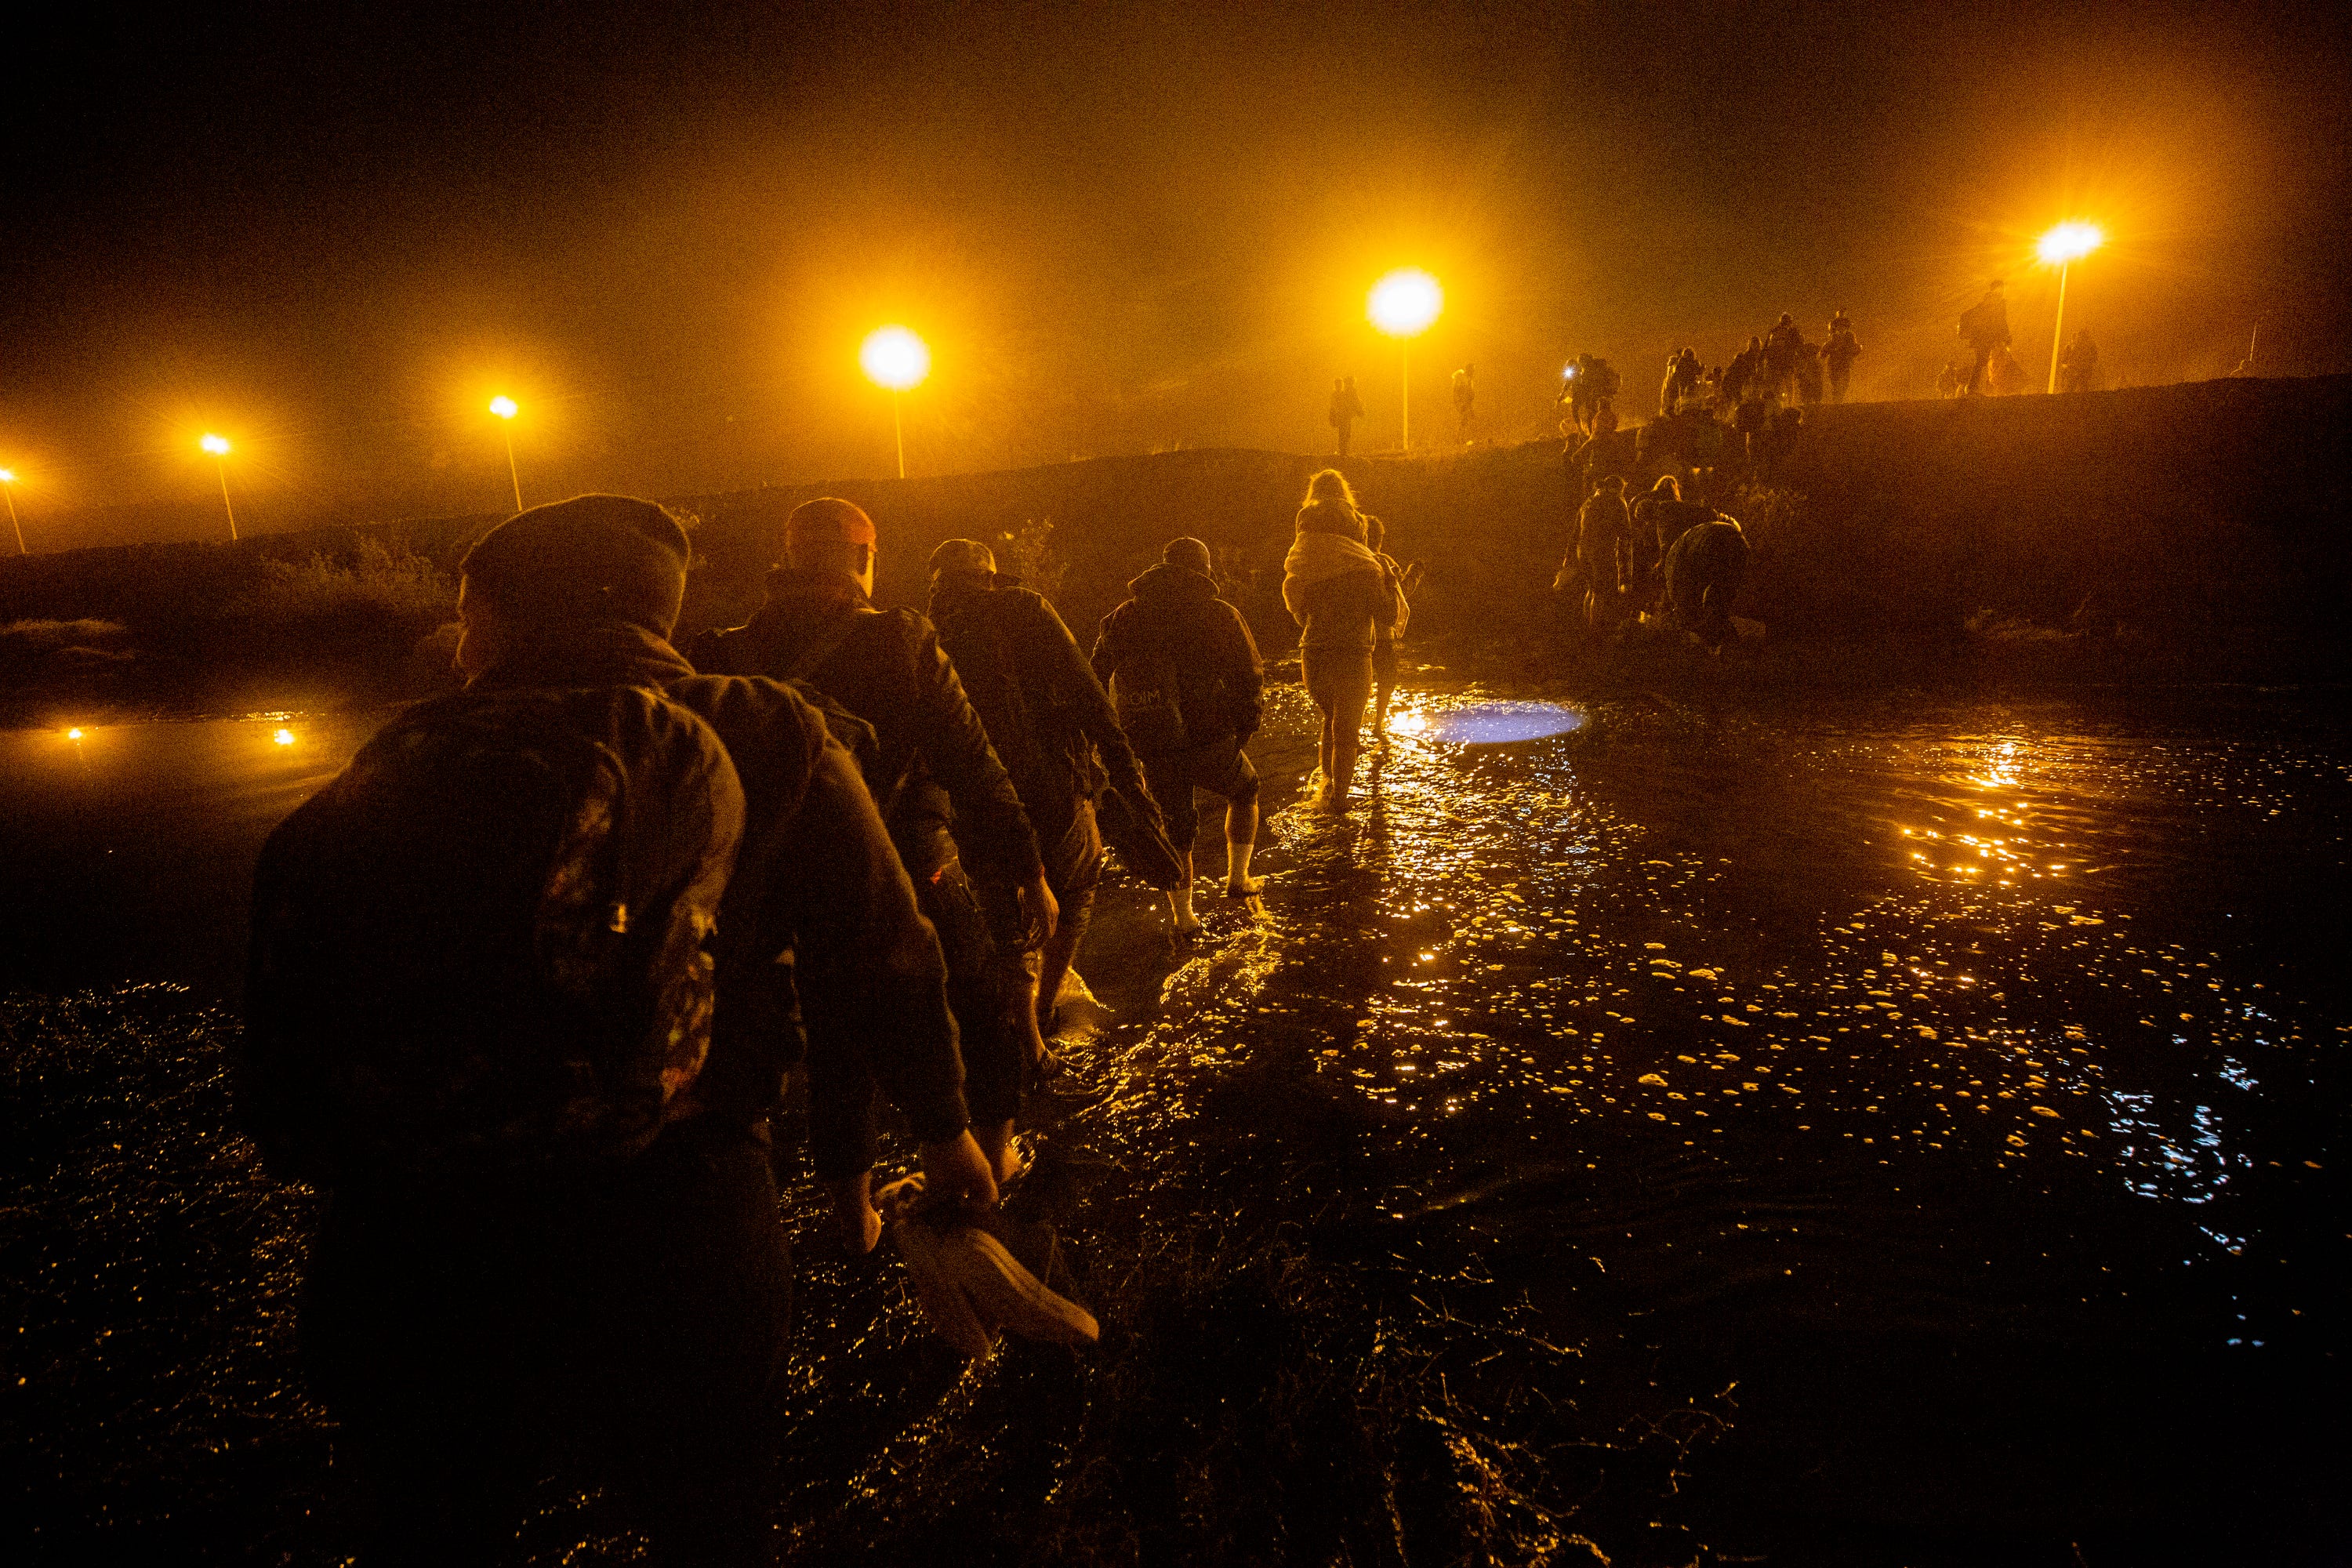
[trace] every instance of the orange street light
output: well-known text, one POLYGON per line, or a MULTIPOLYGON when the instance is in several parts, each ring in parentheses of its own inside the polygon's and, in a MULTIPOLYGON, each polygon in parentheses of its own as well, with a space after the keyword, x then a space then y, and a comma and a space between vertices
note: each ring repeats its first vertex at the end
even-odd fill
POLYGON ((232 542, 236 542, 238 536, 226 477, 226 458, 231 451, 231 442, 217 434, 206 433, 200 439, 201 449, 215 458, 232 542))
POLYGON ((17 477, 12 468, 0 468, 0 492, 6 495, 7 508, 20 555, 28 553, 13 501, 13 488, 17 477))
POLYGON ((511 441, 512 422, 519 415, 519 405, 511 397, 502 395, 492 397, 488 405, 488 411, 502 421, 517 513, 524 510, 511 441))
POLYGON ((929 348, 918 335, 905 326, 888 325, 876 330, 866 337, 860 348, 860 364, 870 380, 891 392, 899 479, 907 478, 900 405, 901 394, 926 380, 931 363, 929 348))
POLYGON ((2047 392, 2054 395, 2060 357, 2063 351, 2063 321, 2069 264, 2102 246, 2105 234, 2095 225, 2071 220, 2055 226, 2038 241, 2037 253, 2043 265, 2057 265, 2062 271, 2047 392))
POLYGON ((1379 331, 1401 340, 1401 379, 1403 400, 1401 446, 1410 448, 1410 392, 1408 341, 1426 330, 1443 310, 1443 290, 1435 279, 1424 270, 1410 268, 1395 271, 1378 280, 1368 297, 1368 315, 1379 331))

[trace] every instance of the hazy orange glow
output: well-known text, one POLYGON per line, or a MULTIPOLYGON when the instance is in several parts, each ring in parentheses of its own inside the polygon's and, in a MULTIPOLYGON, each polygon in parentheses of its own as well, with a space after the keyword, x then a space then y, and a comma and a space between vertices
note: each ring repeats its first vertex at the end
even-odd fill
POLYGON ((2062 265, 2096 249, 2104 241, 2104 234, 2097 226, 2082 222, 2066 222, 2056 226, 2041 237, 2037 247, 2037 255, 2045 265, 2062 265))
POLYGON ((231 451, 231 445, 226 438, 217 435, 207 433, 201 437, 199 444, 203 450, 216 457, 226 456, 231 451))
POLYGON ((860 350, 859 359, 866 374, 877 384, 894 391, 905 391, 926 380, 930 365, 930 352, 920 337, 906 327, 892 325, 879 328, 866 337, 860 350))
POLYGON ((68 729, 66 734, 66 738, 73 742, 79 742, 83 737, 83 731, 78 727, 68 729))
POLYGON ((1392 336, 1410 337, 1423 331, 1437 318, 1444 306, 1443 291, 1436 279, 1428 273, 1414 268, 1393 272, 1381 279, 1371 289, 1368 302, 1369 317, 1381 331, 1392 336))
POLYGON ((0 484, 11 484, 16 482, 16 475, 13 469, 4 468, 0 468, 0 484))
POLYGON ((520 408, 512 398, 505 395, 492 397, 488 404, 488 411, 501 419, 510 420, 516 417, 520 408))
POLYGON ((274 743, 279 746, 292 746, 296 741, 296 736, 290 729, 279 728, 274 731, 272 738, 274 743))

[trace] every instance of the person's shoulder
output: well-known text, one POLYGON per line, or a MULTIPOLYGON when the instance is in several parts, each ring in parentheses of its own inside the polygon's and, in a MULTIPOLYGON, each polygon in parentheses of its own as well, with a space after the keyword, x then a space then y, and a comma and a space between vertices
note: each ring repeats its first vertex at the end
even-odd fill
POLYGON ((664 689, 665 696, 705 720, 731 748, 742 744, 774 745, 806 740, 824 726, 824 716, 789 684, 762 675, 698 674, 675 680, 664 689))

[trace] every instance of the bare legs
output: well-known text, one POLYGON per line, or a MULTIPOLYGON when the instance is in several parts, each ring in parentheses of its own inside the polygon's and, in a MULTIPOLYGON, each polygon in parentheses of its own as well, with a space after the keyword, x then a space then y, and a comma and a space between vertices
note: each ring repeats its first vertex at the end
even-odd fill
POLYGON ((1364 714, 1371 694, 1368 683, 1335 694, 1332 707, 1325 712, 1318 755, 1322 764, 1323 783, 1313 803, 1319 808, 1335 812, 1344 810, 1356 769, 1364 714))
POLYGON ((1255 793, 1247 800, 1229 804, 1225 814, 1225 831, 1227 852, 1226 889, 1229 894, 1243 897, 1261 891, 1263 883, 1248 874, 1260 813, 1255 793))

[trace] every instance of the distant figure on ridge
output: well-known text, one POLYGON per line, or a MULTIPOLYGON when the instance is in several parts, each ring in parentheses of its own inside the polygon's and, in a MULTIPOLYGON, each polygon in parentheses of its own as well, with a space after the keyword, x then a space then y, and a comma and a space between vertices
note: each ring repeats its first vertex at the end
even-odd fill
POLYGON ((1766 398, 1786 402, 1794 391, 1794 380, 1803 344, 1801 331, 1795 326, 1791 313, 1784 312, 1762 341, 1765 391, 1766 398))
POLYGON ((1299 627, 1302 674, 1308 695, 1322 715, 1318 766, 1309 800, 1313 809, 1335 813, 1344 810, 1354 775, 1362 721, 1375 687, 1372 659, 1379 626, 1399 625, 1402 612, 1395 588, 1367 543, 1366 525, 1344 475, 1327 468, 1313 476, 1307 499, 1297 517, 1295 542, 1285 561, 1283 601, 1299 627))
POLYGON ((1992 279, 1984 297, 1959 318, 1958 336, 1969 344, 1974 358, 1965 385, 1965 395, 1977 395, 1994 389, 1988 385, 1988 376, 1995 349, 2005 348, 2011 341, 2001 279, 1992 279))
POLYGON ((2060 361, 2059 386, 2062 392, 2084 392, 2094 390, 2097 384, 2098 349, 2086 330, 2078 330, 2076 336, 2067 346, 2060 361))
POLYGON ((1218 596, 1208 544, 1188 536, 1167 543, 1161 562, 1128 584, 1131 597, 1103 617, 1090 659, 1097 677, 1104 682, 1166 821, 1185 879, 1168 893, 1176 933, 1196 935, 1202 926, 1192 909, 1194 846, 1200 826, 1194 790, 1205 789, 1226 801, 1224 890, 1229 897, 1247 897, 1262 887, 1248 872, 1258 821, 1259 780, 1244 749, 1263 719, 1263 665, 1246 624, 1236 608, 1218 596))
POLYGON ((1356 389, 1354 376, 1336 379, 1329 404, 1328 420, 1337 432, 1337 454, 1344 457, 1349 453, 1354 423, 1364 416, 1364 409, 1356 389))
POLYGON ((1843 404, 1846 396, 1851 369, 1862 351, 1850 320, 1841 309, 1832 319, 1821 354, 1827 370, 1829 401, 1843 404))
POLYGON ((1457 439, 1465 444, 1468 442, 1475 396, 1475 366, 1466 364, 1452 376, 1452 393, 1454 406, 1457 416, 1457 439))

